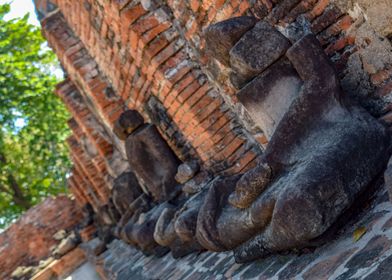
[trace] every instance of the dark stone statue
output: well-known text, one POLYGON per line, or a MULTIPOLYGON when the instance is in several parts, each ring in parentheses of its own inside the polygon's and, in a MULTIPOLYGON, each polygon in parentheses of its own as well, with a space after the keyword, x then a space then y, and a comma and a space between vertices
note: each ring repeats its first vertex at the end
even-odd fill
POLYGON ((167 207, 166 204, 168 203, 161 203, 150 209, 144 211, 137 216, 137 219, 131 219, 124 227, 123 234, 122 238, 142 250, 144 254, 148 255, 152 255, 161 256, 165 254, 169 251, 169 248, 163 247, 156 242, 154 238, 154 232, 157 221, 163 210, 167 207))
POLYGON ((143 192, 139 184, 135 175, 131 172, 124 172, 118 177, 114 180, 111 198, 113 202, 113 206, 119 214, 120 217, 114 230, 114 235, 122 239, 127 242, 132 243, 133 241, 128 238, 127 239, 126 226, 130 221, 136 222, 139 216, 139 215, 145 211, 148 211, 151 207, 150 200, 143 192))
POLYGON ((178 165, 181 164, 179 160, 159 133, 155 126, 150 124, 145 124, 140 114, 133 110, 130 110, 121 115, 115 127, 115 131, 121 140, 125 138, 125 143, 128 160, 131 168, 151 196, 158 202, 164 202, 174 197, 179 192, 179 187, 174 178, 177 172, 178 165))
MULTIPOLYGON (((235 43, 222 42, 225 47, 230 47, 223 62, 229 61, 234 76, 239 76, 238 97, 253 119, 263 130, 269 139, 269 143, 257 166, 241 176, 223 177, 214 181, 207 194, 198 216, 196 236, 201 245, 212 251, 233 250, 237 262, 244 262, 260 258, 272 253, 309 246, 323 235, 337 220, 349 210, 352 204, 386 165, 390 142, 386 129, 362 108, 352 102, 342 91, 333 66, 314 35, 306 35, 292 45, 286 38, 266 22, 259 22, 235 43)), ((238 18, 219 23, 213 27, 215 38, 208 38, 207 42, 221 39, 215 34, 229 32, 225 25, 234 26, 233 22, 244 20, 238 18)), ((223 51, 219 48, 216 59, 221 59, 223 51)))
POLYGON ((199 170, 196 162, 191 162, 181 165, 178 159, 159 133, 155 126, 149 124, 145 124, 140 114, 132 109, 123 113, 117 121, 115 125, 114 131, 119 138, 125 141, 127 155, 131 168, 137 176, 138 181, 132 172, 124 174, 116 179, 113 191, 114 203, 116 207, 122 214, 121 220, 118 224, 116 232, 119 237, 129 243, 139 248, 146 254, 162 255, 170 248, 174 257, 180 257, 196 250, 202 250, 195 237, 197 214, 202 201, 199 196, 188 202, 186 197, 181 191, 181 185, 178 181, 184 183, 191 179, 199 170), (144 190, 143 195, 139 186, 138 179, 144 190), (186 222, 182 222, 186 218, 186 222))
POLYGON ((205 249, 215 251, 233 250, 237 262, 246 262, 277 252, 317 245, 343 215, 350 211, 354 203, 383 170, 389 157, 390 140, 386 129, 364 110, 343 93, 333 66, 314 35, 308 34, 293 43, 268 23, 249 17, 239 17, 213 25, 206 30, 207 52, 224 66, 229 67, 231 74, 227 77, 238 90, 237 97, 254 121, 265 134, 269 142, 256 167, 242 175, 215 178, 212 182, 209 174, 194 161, 182 164, 164 140, 155 126, 145 123, 140 114, 133 110, 125 111, 115 124, 114 133, 125 142, 127 155, 132 172, 124 173, 115 180, 112 195, 112 204, 118 214, 115 235, 140 249, 146 254, 163 255, 170 249, 174 257, 180 257, 193 252, 205 249))
POLYGON ((112 197, 113 203, 115 207, 122 217, 126 213, 133 201, 143 194, 143 192, 140 186, 134 173, 130 172, 125 172, 115 179, 112 190, 112 197))
POLYGON ((120 115, 119 119, 115 122, 113 130, 117 137, 121 140, 125 141, 130 134, 139 127, 143 125, 144 124, 144 120, 143 118, 137 111, 133 110, 128 110, 126 111, 120 115))
POLYGON ((185 201, 182 206, 178 207, 170 205, 163 211, 158 220, 155 229, 154 238, 160 245, 171 248, 172 256, 176 258, 184 256, 190 253, 203 250, 203 249, 197 241, 195 236, 196 232, 196 226, 198 214, 205 197, 207 191, 202 191, 185 201))
POLYGON ((151 225, 147 224, 140 225, 140 221, 142 220, 142 214, 150 212, 154 205, 150 197, 145 194, 141 188, 135 175, 133 172, 125 172, 114 180, 111 199, 112 199, 114 208, 116 209, 119 214, 120 218, 114 230, 114 235, 131 244, 138 247, 147 254, 152 254, 156 253, 158 254, 163 251, 153 240, 149 240, 148 237, 153 235, 151 233, 148 235, 151 225))

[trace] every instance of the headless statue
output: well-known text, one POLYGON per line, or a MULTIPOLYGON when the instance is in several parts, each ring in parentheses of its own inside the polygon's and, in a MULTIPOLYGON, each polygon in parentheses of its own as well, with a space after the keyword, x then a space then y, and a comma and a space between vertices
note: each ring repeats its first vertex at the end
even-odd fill
MULTIPOLYGON (((143 194, 138 193, 139 197, 133 192, 127 196, 124 191, 116 195, 116 191, 112 192, 119 209, 123 209, 123 214, 119 224, 121 238, 131 244, 138 247, 146 254, 162 255, 170 248, 174 257, 180 257, 201 248, 196 241, 195 235, 197 212, 193 211, 195 207, 199 207, 201 203, 200 198, 198 204, 186 204, 184 197, 181 193, 181 189, 175 178, 180 162, 173 152, 161 136, 155 126, 148 124, 144 124, 143 118, 135 110, 130 110, 123 113, 116 123, 114 131, 120 139, 125 140, 127 155, 131 168, 137 176, 144 190, 143 194), (192 218, 193 224, 181 223, 177 226, 179 232, 187 231, 193 234, 193 238, 183 239, 186 234, 178 235, 173 227, 177 220, 182 221, 183 217, 192 218), (128 198, 125 202, 120 201, 124 195, 128 198)), ((136 178, 117 178, 118 188, 119 190, 122 180, 124 185, 131 184, 136 185, 136 178)))
MULTIPOLYGON (((117 190, 123 190, 127 189, 130 194, 126 195, 124 191, 118 195, 116 200, 118 208, 123 209, 123 214, 118 226, 117 234, 125 241, 141 249, 145 254, 150 255, 150 254, 161 255, 167 252, 167 249, 160 246, 155 241, 153 236, 156 222, 165 207, 165 204, 157 204, 176 196, 177 185, 173 178, 179 161, 153 125, 145 124, 141 115, 137 111, 129 110, 122 114, 115 124, 114 131, 119 138, 125 141, 127 155, 130 166, 135 175, 117 179, 118 186, 117 190), (128 197, 121 203, 121 198, 123 195, 128 197), (128 190, 131 184, 132 191, 128 190)), ((116 191, 112 194, 116 197, 116 191)))
POLYGON ((136 245, 127 235, 126 226, 130 221, 136 222, 142 212, 148 211, 151 207, 151 202, 149 198, 144 194, 139 184, 135 175, 131 172, 124 172, 118 177, 114 181, 112 192, 112 198, 113 204, 118 213, 120 217, 114 230, 114 235, 120 238, 129 243, 136 245))
POLYGON ((125 215, 130 206, 137 198, 143 194, 143 192, 139 184, 135 175, 131 172, 124 172, 118 177, 114 180, 114 184, 112 190, 112 197, 113 203, 115 207, 121 216, 121 217, 125 215))
MULTIPOLYGON (((196 236, 203 247, 213 251, 233 250, 237 262, 244 262, 264 257, 271 253, 306 247, 326 232, 350 207, 358 197, 382 170, 386 163, 390 141, 385 128, 362 108, 350 101, 340 88, 339 80, 332 64, 314 35, 306 35, 292 45, 276 30, 264 22, 259 22, 227 50, 234 73, 242 77, 238 80, 249 82, 240 84, 238 97, 255 121, 263 130, 270 140, 257 166, 243 175, 217 179, 209 190, 198 217, 196 236), (251 59, 240 51, 246 49, 251 59), (269 49, 273 58, 268 57, 269 49)), ((225 22, 213 27, 215 33, 220 27, 225 22)), ((220 48, 218 59, 222 52, 220 48)), ((242 18, 228 20, 235 21, 242 18)))
POLYGON ((182 257, 190 253, 204 250, 196 240, 196 226, 198 214, 207 192, 204 190, 189 198, 185 202, 179 203, 179 208, 172 205, 168 205, 161 214, 155 226, 154 237, 155 241, 162 246, 169 247, 174 258, 182 257))
POLYGON ((125 142, 128 160, 131 168, 137 175, 151 196, 158 202, 164 202, 174 197, 179 192, 178 184, 174 178, 180 161, 159 133, 156 127, 150 124, 143 124, 133 131, 127 138, 125 142))

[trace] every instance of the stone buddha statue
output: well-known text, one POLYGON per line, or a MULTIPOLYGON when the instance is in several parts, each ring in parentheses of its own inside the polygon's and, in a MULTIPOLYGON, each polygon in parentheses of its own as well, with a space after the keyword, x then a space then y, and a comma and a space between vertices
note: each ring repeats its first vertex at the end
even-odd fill
POLYGON ((118 218, 117 224, 114 230, 114 235, 124 240, 124 241, 132 243, 132 241, 127 236, 125 230, 125 226, 131 221, 136 221, 141 213, 150 209, 151 205, 150 199, 144 194, 138 182, 136 177, 133 172, 124 172, 114 180, 113 185, 111 198, 113 202, 113 205, 119 215, 119 220, 118 218))
POLYGON ((120 192, 113 191, 113 197, 116 197, 115 201, 116 207, 122 210, 123 214, 119 224, 120 231, 118 234, 123 240, 138 247, 146 254, 152 254, 161 255, 167 252, 167 249, 160 246, 154 241, 154 233, 155 225, 166 204, 164 202, 176 196, 179 188, 177 183, 174 178, 179 161, 153 125, 145 124, 141 115, 136 110, 128 110, 122 114, 115 124, 114 131, 119 138, 125 141, 127 156, 132 172, 121 177, 117 178, 118 190, 123 190, 120 192))
POLYGON ((213 251, 233 250, 237 262, 244 262, 264 257, 269 254, 312 245, 328 232, 340 217, 349 211, 354 202, 383 169, 389 156, 390 139, 385 128, 365 110, 350 100, 341 89, 337 75, 332 64, 314 35, 309 34, 292 43, 268 23, 241 18, 235 18, 217 24, 207 29, 206 34, 211 54, 223 64, 228 63, 239 90, 237 96, 255 122, 265 133, 269 142, 256 167, 242 175, 218 178, 209 189, 198 216, 196 236, 202 246, 213 251))
POLYGON ((145 189, 153 198, 156 202, 161 202, 169 200, 175 196, 180 189, 178 183, 174 180, 180 161, 159 133, 157 129, 154 125, 145 123, 141 115, 136 110, 128 110, 121 115, 117 123, 116 131, 122 131, 122 135, 126 137, 125 144, 128 160, 131 168, 139 179, 141 184, 145 189))
MULTIPOLYGON (((140 189, 135 176, 131 177, 129 172, 116 179, 117 187, 113 189, 113 199, 122 216, 118 226, 121 230, 118 236, 129 243, 140 248, 146 254, 163 255, 169 248, 175 258, 184 256, 192 252, 202 250, 195 237, 197 216, 206 191, 192 197, 181 191, 183 184, 192 179, 199 170, 199 166, 195 162, 181 163, 153 125, 145 124, 141 115, 132 109, 123 113, 116 123, 114 130, 118 137, 125 141, 127 155, 131 168, 141 183, 144 193, 135 191, 140 189), (130 192, 131 184, 134 189, 130 192)), ((200 175, 194 182, 202 181, 199 177, 206 178, 200 175)))
POLYGON ((118 177, 114 180, 112 191, 112 197, 113 203, 119 214, 123 217, 129 209, 129 205, 131 205, 137 198, 143 194, 143 192, 140 186, 136 177, 133 172, 124 172, 118 177))
POLYGON ((205 250, 198 242, 196 238, 196 227, 198 214, 206 194, 206 190, 203 190, 191 197, 185 196, 181 199, 184 201, 179 202, 177 207, 173 205, 168 205, 161 214, 156 224, 154 232, 154 238, 157 243, 170 249, 174 258, 182 257, 190 253, 205 250))

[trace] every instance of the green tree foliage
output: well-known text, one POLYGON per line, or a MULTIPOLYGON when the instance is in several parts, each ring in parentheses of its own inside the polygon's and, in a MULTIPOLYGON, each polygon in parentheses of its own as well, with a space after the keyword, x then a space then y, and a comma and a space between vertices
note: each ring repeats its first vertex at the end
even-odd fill
POLYGON ((10 5, 0 5, 0 228, 5 226, 20 215, 24 211, 40 201, 46 196, 65 191, 66 177, 69 166, 68 153, 65 143, 65 139, 68 135, 66 121, 69 117, 63 105, 53 92, 57 79, 53 73, 57 66, 53 53, 45 46, 39 29, 27 23, 28 15, 21 19, 5 20, 4 16, 9 12, 10 5))

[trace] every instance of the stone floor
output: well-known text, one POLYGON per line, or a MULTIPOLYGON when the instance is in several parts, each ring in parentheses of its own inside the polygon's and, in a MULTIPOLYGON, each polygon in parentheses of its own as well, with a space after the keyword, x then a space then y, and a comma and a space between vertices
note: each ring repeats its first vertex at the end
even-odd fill
POLYGON ((94 267, 91 263, 87 262, 86 262, 75 270, 72 274, 64 279, 65 280, 99 280, 101 279, 96 272, 94 267))
POLYGON ((388 196, 385 189, 381 189, 355 219, 340 230, 335 239, 316 249, 296 254, 277 255, 248 264, 236 264, 231 253, 213 253, 207 252, 199 254, 193 254, 178 260, 173 259, 170 254, 160 258, 143 256, 139 251, 118 240, 114 241, 109 245, 109 249, 99 256, 98 260, 109 279, 195 279, 340 279, 392 279, 392 205, 388 200, 388 196), (365 228, 367 232, 358 240, 354 241, 354 231, 365 228))

